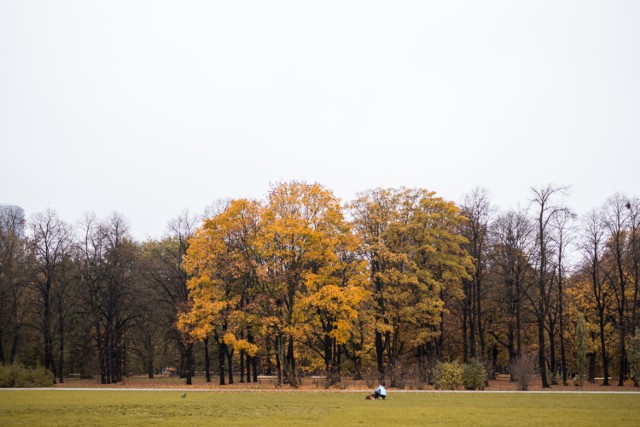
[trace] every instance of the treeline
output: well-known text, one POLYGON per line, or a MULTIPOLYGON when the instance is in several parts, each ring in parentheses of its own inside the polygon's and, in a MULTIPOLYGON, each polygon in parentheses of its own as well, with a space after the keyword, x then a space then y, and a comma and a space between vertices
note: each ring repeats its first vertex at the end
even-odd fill
POLYGON ((564 188, 549 186, 531 189, 527 208, 503 211, 494 208, 485 189, 473 189, 459 206, 423 189, 378 189, 366 191, 345 205, 322 185, 292 182, 274 185, 264 200, 235 199, 220 204, 201 221, 184 214, 171 222, 163 239, 137 242, 129 235, 125 219, 116 213, 103 220, 89 215, 73 227, 50 210, 32 216, 26 225, 19 214, 6 209, 0 217, 0 363, 46 367, 61 382, 70 375, 98 377, 103 384, 121 381, 126 375, 144 373, 153 378, 163 367, 174 366, 189 385, 196 371, 204 371, 208 382, 216 372, 220 384, 243 382, 257 381, 257 374, 277 375, 278 382, 297 386, 305 373, 324 374, 331 385, 345 378, 374 378, 394 387, 431 383, 439 362, 483 363, 490 375, 511 373, 533 354, 544 386, 567 382, 573 374, 592 381, 601 376, 605 385, 615 374, 619 385, 638 368, 639 344, 640 200, 616 194, 581 219, 563 204, 564 188))

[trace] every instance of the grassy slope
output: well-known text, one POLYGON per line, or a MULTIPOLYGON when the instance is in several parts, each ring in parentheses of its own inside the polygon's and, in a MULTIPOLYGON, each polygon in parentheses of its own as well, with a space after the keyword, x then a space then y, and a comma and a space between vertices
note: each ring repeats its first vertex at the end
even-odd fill
POLYGON ((557 425, 637 425, 640 414, 640 395, 590 394, 528 394, 446 393, 394 393, 385 401, 365 401, 363 393, 247 392, 188 392, 184 400, 178 391, 28 391, 15 391, 0 391, 0 425, 65 425, 244 425, 269 426, 342 425, 471 425, 543 425, 547 427, 557 425))

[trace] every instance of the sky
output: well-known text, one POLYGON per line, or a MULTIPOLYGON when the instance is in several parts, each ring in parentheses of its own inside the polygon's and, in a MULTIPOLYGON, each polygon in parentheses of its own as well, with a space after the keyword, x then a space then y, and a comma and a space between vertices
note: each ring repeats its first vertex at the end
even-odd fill
POLYGON ((28 215, 53 207, 64 220, 74 223, 89 210, 104 218, 115 210, 125 216, 136 239, 159 238, 169 221, 186 210, 198 214, 214 201, 227 198, 263 198, 274 183, 296 180, 322 183, 344 201, 353 200, 358 192, 377 187, 422 187, 457 202, 476 186, 487 188, 495 205, 503 209, 528 205, 532 186, 551 184, 572 186, 566 202, 580 214, 603 204, 614 192, 640 196, 640 1, 164 1, 70 1, 0 0, 0 202, 21 205, 28 215))

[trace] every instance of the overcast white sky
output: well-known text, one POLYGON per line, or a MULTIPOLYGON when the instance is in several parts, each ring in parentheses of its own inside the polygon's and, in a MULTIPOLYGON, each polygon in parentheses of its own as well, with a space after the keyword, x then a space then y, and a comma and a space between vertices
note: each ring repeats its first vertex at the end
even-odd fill
POLYGON ((135 238, 160 237, 168 221, 187 208, 196 214, 219 197, 264 197, 271 182, 296 179, 323 183, 345 201, 364 189, 382 186, 425 187, 455 202, 475 186, 488 187, 496 205, 505 208, 527 203, 531 186, 549 183, 573 185, 568 203, 580 213, 597 206, 617 190, 632 196, 640 194, 640 1, 313 1, 0 1, 0 202, 19 204, 30 214, 51 206, 67 221, 74 222, 89 210, 103 217, 115 210, 127 216, 135 238))

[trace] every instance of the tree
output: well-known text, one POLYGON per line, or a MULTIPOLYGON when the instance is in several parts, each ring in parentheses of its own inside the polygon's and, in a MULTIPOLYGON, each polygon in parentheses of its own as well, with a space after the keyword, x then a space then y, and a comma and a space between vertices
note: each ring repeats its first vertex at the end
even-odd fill
POLYGON ((505 347, 509 355, 509 366, 513 365, 522 353, 524 346, 523 339, 525 312, 525 300, 533 272, 531 261, 531 253, 533 249, 534 226, 525 213, 511 210, 499 215, 491 225, 491 250, 490 257, 493 277, 496 282, 492 296, 496 302, 493 326, 491 333, 498 342, 505 347))
POLYGON ((535 212, 537 227, 537 238, 539 259, 538 260, 538 295, 539 299, 537 303, 538 333, 538 343, 539 347, 538 358, 539 369, 543 387, 548 388, 550 387, 546 373, 546 348, 544 335, 548 301, 547 294, 550 283, 550 276, 548 268, 549 232, 548 227, 551 220, 558 214, 566 210, 565 208, 557 206, 553 202, 554 195, 565 192, 567 188, 549 185, 539 188, 531 188, 534 195, 532 202, 536 210, 535 212))
POLYGON ((356 229, 364 244, 364 252, 369 265, 375 314, 375 346, 379 380, 383 383, 387 374, 391 374, 393 386, 393 369, 400 355, 414 350, 421 368, 426 356, 430 354, 432 358, 440 354, 443 346, 442 342, 444 302, 448 295, 456 300, 462 298, 461 281, 472 278, 468 273, 473 271, 472 259, 462 246, 467 240, 458 233, 464 218, 454 203, 443 200, 427 190, 393 189, 378 189, 360 194, 358 199, 350 205, 356 229))
POLYGON ((66 287, 67 283, 64 279, 64 269, 70 253, 72 244, 72 227, 60 219, 55 211, 47 210, 42 213, 35 214, 30 225, 32 237, 32 255, 35 262, 35 269, 32 284, 37 296, 37 304, 34 308, 40 321, 39 328, 43 338, 44 346, 43 367, 53 372, 56 372, 54 360, 54 337, 53 327, 55 306, 53 299, 56 288, 66 287))
POLYGON ((628 200, 620 194, 616 194, 607 200, 603 214, 603 221, 609 233, 609 247, 613 262, 614 271, 608 277, 613 292, 618 318, 619 348, 618 358, 619 356, 618 371, 619 376, 618 385, 623 387, 625 374, 626 348, 625 350, 626 330, 627 292, 628 276, 626 270, 625 260, 626 256, 626 239, 628 232, 627 228, 629 219, 627 206, 628 200))
POLYGON ((328 190, 318 184, 309 184, 297 182, 275 185, 269 193, 261 218, 261 231, 259 245, 264 262, 261 268, 263 280, 264 292, 269 301, 268 320, 269 327, 274 336, 274 342, 280 368, 285 379, 293 386, 299 385, 296 375, 296 360, 294 350, 294 341, 300 337, 300 303, 303 297, 308 294, 314 279, 318 276, 332 270, 338 262, 337 245, 341 244, 339 235, 348 233, 339 200, 328 190))
POLYGON ((564 289, 565 269, 566 258, 565 254, 568 246, 573 237, 572 222, 575 218, 575 214, 567 210, 557 212, 559 214, 553 217, 553 228, 554 234, 552 238, 555 244, 556 263, 557 275, 558 307, 559 330, 561 353, 561 363, 562 379, 563 385, 567 385, 567 369, 565 348, 564 317, 564 289))
POLYGON ((218 345, 219 351, 220 384, 225 385, 224 371, 225 359, 228 366, 229 384, 233 384, 232 358, 234 351, 245 352, 251 357, 257 352, 257 347, 249 340, 242 338, 247 329, 249 316, 248 303, 257 283, 257 267, 255 255, 260 207, 258 203, 248 200, 243 199, 230 201, 228 206, 215 216, 206 220, 189 241, 189 247, 185 262, 186 272, 192 276, 187 283, 189 295, 193 302, 190 309, 180 315, 178 325, 181 330, 188 333, 194 339, 203 341, 212 335, 218 345))
POLYGON ((400 277, 400 273, 395 266, 400 256, 394 256, 392 249, 386 244, 386 235, 389 229, 398 219, 399 191, 388 189, 378 189, 359 194, 358 198, 350 204, 351 214, 354 218, 354 227, 363 243, 363 251, 369 266, 374 304, 373 308, 375 324, 375 343, 376 361, 379 381, 384 383, 385 375, 384 353, 391 336, 390 320, 387 311, 387 300, 392 276, 400 277))
POLYGON ((165 236, 158 241, 151 241, 143 244, 143 253, 144 267, 142 272, 143 276, 155 290, 161 306, 166 315, 163 320, 165 333, 169 341, 176 345, 180 356, 179 373, 180 377, 185 379, 187 385, 191 385, 194 372, 193 339, 177 327, 178 317, 190 309, 191 303, 188 287, 188 274, 184 266, 184 261, 189 245, 189 240, 194 234, 196 226, 196 218, 185 212, 169 222, 165 236))
POLYGON ((303 336, 305 344, 322 357, 327 378, 330 385, 341 381, 341 355, 346 352, 345 346, 357 328, 357 323, 363 303, 369 296, 369 292, 364 288, 367 283, 366 267, 356 256, 359 242, 343 224, 343 230, 334 236, 335 241, 332 245, 337 259, 309 275, 307 281, 307 295, 302 298, 301 304, 305 321, 303 336))
MULTIPOLYGON (((474 261, 474 268, 471 280, 464 280, 465 306, 463 318, 463 329, 469 331, 469 358, 477 358, 476 343, 476 328, 480 345, 480 359, 484 361, 486 346, 482 312, 483 280, 485 276, 485 270, 487 246, 488 226, 490 219, 491 208, 487 189, 477 187, 466 196, 462 206, 462 213, 467 219, 462 226, 462 233, 469 242, 465 247, 474 261)), ((464 334, 463 344, 466 348, 467 343, 466 334, 464 334)), ((463 359, 465 364, 468 360, 466 350, 463 359)))
POLYGON ((604 225, 600 216, 597 211, 591 211, 584 220, 583 230, 583 241, 581 245, 581 251, 583 255, 584 263, 584 269, 588 273, 591 284, 591 290, 598 318, 598 323, 601 355, 603 370, 603 385, 609 385, 609 361, 606 346, 606 340, 605 329, 610 298, 611 298, 610 289, 607 283, 606 275, 602 273, 602 264, 605 241, 605 234, 604 225))
POLYGON ((137 271, 137 248, 129 236, 126 222, 122 216, 115 213, 101 223, 92 215, 86 215, 83 225, 83 236, 81 244, 80 273, 85 311, 84 315, 88 323, 92 325, 92 333, 99 359, 101 383, 106 384, 120 382, 127 371, 127 355, 125 337, 140 314, 135 310, 137 271))
POLYGON ((640 200, 636 197, 627 202, 626 207, 628 210, 629 234, 627 248, 628 255, 627 262, 630 279, 632 283, 631 326, 632 330, 640 327, 640 200))
POLYGON ((0 364, 14 364, 26 313, 25 305, 25 289, 29 274, 29 264, 27 259, 26 242, 23 231, 25 226, 23 217, 17 209, 1 209, 0 214, 0 364), (8 346, 9 354, 5 353, 8 346))

